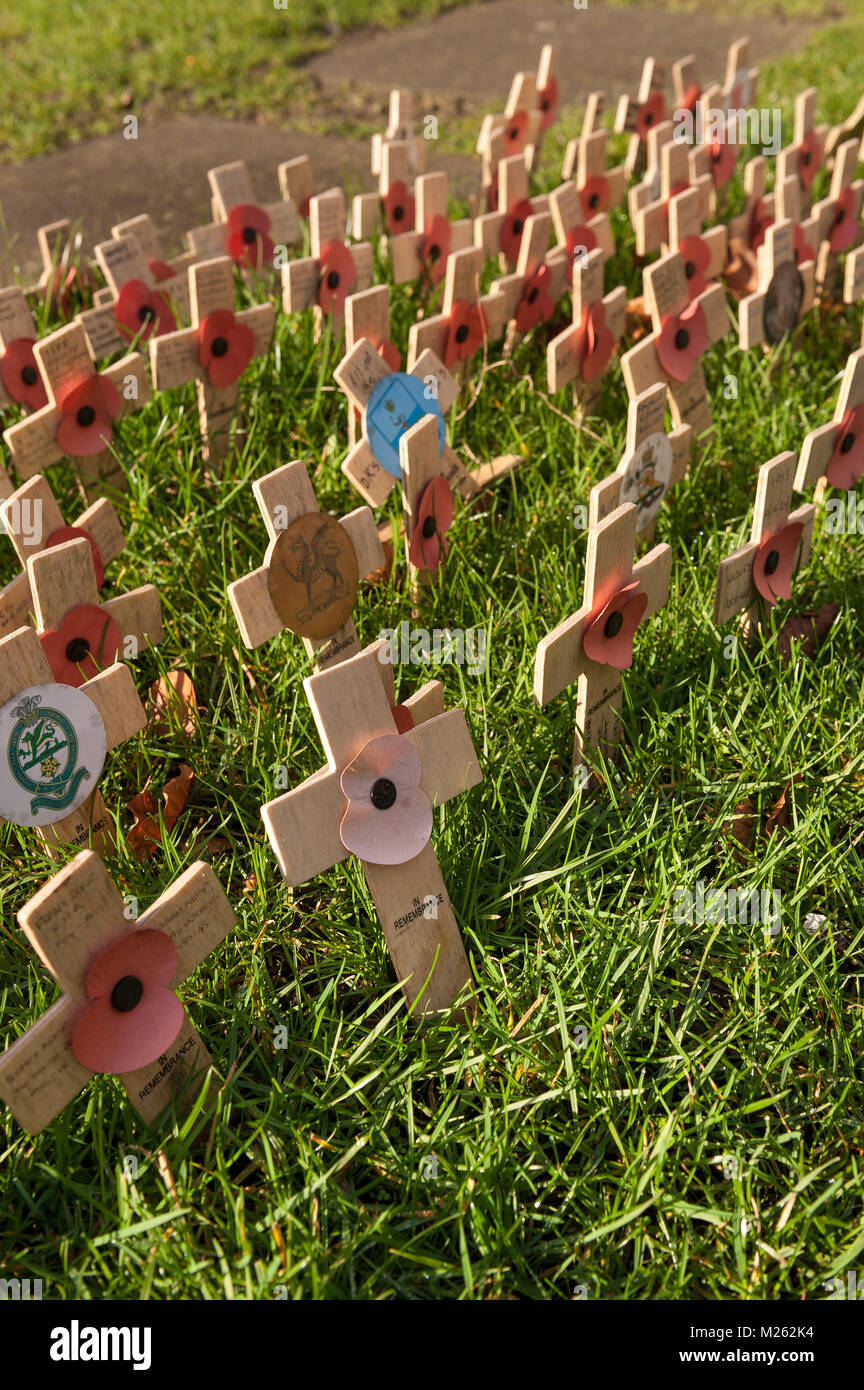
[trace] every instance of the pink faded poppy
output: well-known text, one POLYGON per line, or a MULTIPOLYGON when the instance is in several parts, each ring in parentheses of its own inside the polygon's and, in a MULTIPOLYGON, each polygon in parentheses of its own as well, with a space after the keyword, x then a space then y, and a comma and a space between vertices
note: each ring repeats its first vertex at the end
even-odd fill
POLYGON ((550 76, 545 86, 538 93, 538 108, 541 113, 541 130, 546 131, 553 125, 557 117, 557 111, 559 96, 559 86, 557 80, 550 76))
POLYGON ((105 573, 104 564, 98 547, 91 535, 81 528, 72 526, 62 526, 53 531, 47 539, 45 549, 51 549, 70 541, 78 539, 86 539, 89 543, 93 560, 94 571, 97 588, 101 588, 104 582, 105 573))
POLYGON ((419 855, 430 839, 433 821, 432 803, 421 788, 422 766, 419 755, 413 745, 401 735, 389 734, 369 740, 341 774, 340 785, 347 802, 339 828, 340 838, 345 849, 371 864, 390 865, 406 863, 419 855))
POLYGON ((55 680, 59 683, 77 688, 114 662, 122 645, 122 633, 110 615, 96 605, 77 605, 67 612, 58 628, 46 631, 39 639, 55 680))
POLYGON ((638 580, 624 586, 614 594, 591 619, 583 634, 583 649, 587 657, 592 661, 618 669, 628 669, 632 664, 634 634, 648 604, 647 595, 640 590, 638 580))
POLYGON ((703 293, 708 283, 705 275, 711 260, 709 247, 702 237, 695 235, 682 238, 677 248, 682 257, 689 298, 693 300, 703 293))
POLYGON ((709 167, 714 187, 719 188, 726 185, 734 172, 737 160, 737 155, 735 149, 725 141, 715 138, 709 144, 709 167))
POLYGON ((21 338, 11 341, 0 359, 0 374, 7 394, 14 402, 34 411, 46 405, 48 398, 34 354, 35 339, 21 338))
POLYGON ((772 606, 780 599, 789 599, 791 595, 791 580, 803 528, 802 523, 793 521, 760 542, 754 559, 752 573, 755 586, 759 594, 772 606))
POLYGON ((107 376, 94 374, 71 383, 58 401, 58 406, 61 416, 56 435, 57 442, 63 452, 73 457, 87 457, 101 452, 109 446, 113 439, 112 421, 120 417, 124 408, 118 390, 107 376))
POLYGON ((101 953, 88 969, 84 991, 91 1002, 74 1027, 71 1047, 79 1063, 95 1072, 126 1074, 147 1066, 168 1051, 180 1032, 184 1019, 184 1008, 170 987, 178 966, 177 950, 171 937, 157 929, 134 929, 101 953))
POLYGON ((851 187, 846 187, 834 203, 834 216, 828 239, 831 252, 841 253, 847 250, 853 245, 857 234, 855 201, 855 193, 851 187))
POLYGON ((237 204, 228 212, 225 251, 239 265, 259 269, 273 260, 274 244, 270 236, 271 220, 265 210, 253 204, 237 204))
POLYGON ((507 117, 504 129, 504 156, 508 157, 522 152, 529 124, 529 112, 520 109, 511 116, 507 117))
POLYGON ((647 142, 649 132, 663 121, 665 113, 665 105, 662 93, 654 92, 640 105, 636 114, 635 129, 639 139, 643 142, 647 142))
POLYGON ((509 210, 501 226, 500 233, 500 243, 501 249, 509 261, 517 261, 526 221, 533 213, 533 207, 528 199, 519 199, 509 210))
POLYGON ((794 248, 796 265, 802 265, 807 262, 815 260, 815 251, 806 240, 802 228, 796 223, 793 234, 794 248))
POLYGON ((702 306, 695 299, 677 315, 671 314, 663 317, 656 349, 659 362, 666 375, 677 381, 687 381, 694 363, 700 358, 707 345, 707 324, 702 306))
POLYGON ((199 361, 206 371, 211 385, 218 388, 229 386, 238 380, 254 356, 255 340, 252 328, 238 322, 232 310, 220 310, 204 317, 199 328, 199 361))
POLYGON ((864 405, 853 408, 847 411, 837 429, 832 454, 826 469, 826 476, 830 485, 835 488, 845 490, 855 487, 864 473, 864 405))
POLYGON ((449 550, 446 534, 452 524, 454 512, 451 486, 445 477, 436 477, 431 480, 424 489, 419 502, 417 519, 414 526, 409 546, 409 560, 416 570, 430 572, 439 570, 442 556, 447 557, 449 550))
POLYGON ((554 312, 554 303, 548 291, 551 280, 551 273, 547 265, 541 264, 533 273, 526 277, 521 298, 517 307, 515 316, 516 328, 521 333, 526 333, 539 323, 548 321, 554 312))
POLYGON ((176 321, 167 298, 160 292, 149 287, 144 281, 133 279, 123 284, 114 305, 113 314, 123 335, 131 339, 137 338, 142 342, 176 330, 176 321))
POLYGON ((398 181, 391 184, 382 200, 388 233, 392 237, 413 229, 415 218, 415 200, 404 182, 398 181))
POLYGON ((599 175, 589 175, 586 179, 584 185, 578 190, 583 213, 587 219, 599 213, 608 210, 609 202, 609 187, 607 178, 599 175))
POLYGON ((582 379, 586 382, 590 382, 604 370, 610 360, 615 347, 615 337, 606 323, 605 308, 601 301, 587 307, 583 312, 581 323, 574 333, 573 351, 579 361, 582 379))
POLYGON ((175 274, 175 272, 170 264, 164 261, 157 259, 147 261, 149 271, 158 284, 172 278, 175 274))
POLYGON ((469 305, 465 300, 458 300, 453 306, 448 324, 444 354, 444 363, 448 368, 457 361, 466 362, 481 347, 487 331, 487 320, 484 310, 478 305, 469 305))
POLYGON ((325 313, 331 312, 340 317, 344 312, 345 299, 353 286, 357 277, 357 270, 352 256, 347 246, 341 242, 332 242, 324 247, 318 262, 319 273, 318 304, 325 313))
POLYGON ((445 273, 450 250, 452 231, 450 222, 446 217, 438 215, 429 219, 418 248, 419 257, 425 272, 434 285, 439 284, 445 273))
POLYGON ((569 229, 566 235, 566 247, 572 264, 576 264, 584 256, 588 254, 597 247, 597 239, 593 231, 585 225, 580 225, 569 229))
POLYGON ((807 131, 796 152, 796 164, 800 182, 806 189, 810 189, 820 165, 821 155, 820 143, 813 129, 807 131))

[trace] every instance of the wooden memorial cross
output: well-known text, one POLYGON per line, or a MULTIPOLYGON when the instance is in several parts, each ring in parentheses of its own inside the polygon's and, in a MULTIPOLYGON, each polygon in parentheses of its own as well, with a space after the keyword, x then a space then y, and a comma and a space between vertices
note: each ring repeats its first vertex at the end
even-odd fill
MULTIPOLYGON (((388 284, 381 284, 348 296, 345 302, 345 350, 347 355, 361 338, 366 338, 393 371, 401 370, 401 355, 391 338, 390 309, 390 289, 388 284)), ((353 447, 362 433, 362 417, 358 409, 348 406, 349 445, 353 447)))
POLYGON ((814 206, 813 215, 815 222, 814 242, 818 248, 816 270, 816 289, 821 300, 833 295, 837 286, 840 258, 842 254, 853 249, 861 239, 862 228, 860 222, 861 212, 864 201, 864 180, 855 180, 854 176, 858 160, 859 141, 853 138, 840 146, 835 155, 829 196, 814 206))
POLYGON ((543 116, 538 106, 536 73, 521 72, 514 75, 504 113, 484 116, 475 151, 482 156, 483 197, 487 211, 495 211, 498 206, 498 174, 500 160, 516 155, 524 155, 527 161, 532 154, 540 132, 543 116))
POLYGON ((701 189, 692 187, 670 198, 668 215, 668 240, 663 249, 679 251, 682 257, 689 294, 692 299, 704 292, 708 284, 719 280, 726 266, 728 251, 726 226, 721 224, 703 230, 704 203, 701 189))
POLYGON ((727 52, 725 72, 722 88, 716 83, 710 83, 703 89, 701 84, 698 63, 693 54, 671 65, 676 109, 695 111, 696 103, 701 99, 708 105, 717 97, 721 98, 725 110, 751 107, 755 99, 759 68, 749 66, 750 40, 745 37, 731 43, 727 52))
POLYGON ((603 295, 603 251, 598 247, 574 264, 572 272, 572 324, 547 345, 547 378, 550 391, 558 391, 569 381, 573 381, 574 411, 577 422, 596 413, 602 396, 604 376, 618 342, 625 330, 627 293, 622 285, 603 295))
POLYGON ((690 424, 679 425, 667 435, 665 428, 666 390, 661 382, 629 402, 625 453, 614 472, 596 484, 590 491, 588 524, 591 529, 622 504, 635 505, 637 540, 653 543, 657 515, 664 498, 685 477, 692 450, 693 430, 690 424))
POLYGON ((253 649, 287 629, 302 637, 307 655, 314 658, 319 670, 345 660, 361 650, 352 615, 360 581, 384 567, 385 557, 370 507, 360 506, 339 520, 321 512, 304 462, 292 461, 253 483, 253 492, 267 530, 269 546, 262 566, 228 586, 228 596, 245 645, 253 649))
POLYGON ((304 222, 308 220, 310 202, 315 193, 315 187, 311 161, 308 155, 302 155, 279 164, 277 171, 280 192, 284 200, 293 202, 299 216, 304 222))
POLYGON ((557 244, 565 249, 571 266, 579 259, 597 248, 601 250, 604 261, 614 254, 615 246, 608 212, 602 210, 586 213, 576 183, 566 180, 548 195, 548 205, 557 244))
POLYGON ((623 503, 589 532, 583 606, 540 641, 535 657, 534 700, 543 707, 578 679, 574 764, 583 763, 585 751, 603 747, 608 751, 621 737, 622 671, 632 665, 632 644, 637 625, 664 605, 668 596, 672 554, 669 545, 657 545, 634 566, 633 557, 637 534, 637 507, 623 503))
POLYGON ((50 879, 18 913, 18 922, 36 954, 61 987, 61 998, 0 1056, 0 1094, 25 1132, 39 1134, 98 1072, 117 1075, 138 1115, 150 1125, 172 1101, 189 1110, 213 1061, 174 991, 231 932, 237 920, 212 868, 202 861, 193 865, 135 922, 128 920, 128 904, 97 854, 86 849, 50 879))
POLYGON ((668 387, 673 424, 692 423, 697 437, 714 426, 701 360, 704 351, 722 338, 730 328, 724 288, 713 283, 691 300, 683 257, 679 251, 673 251, 647 267, 643 273, 646 306, 652 319, 653 331, 623 356, 621 363, 628 394, 632 399, 660 380, 668 387))
MULTIPOLYGON (((864 299, 864 247, 857 247, 847 254, 844 271, 843 303, 852 304, 864 299)), ((862 318, 862 326, 861 341, 864 345, 864 318, 862 318)))
POLYGON ((113 826, 98 787, 107 752, 145 728, 147 720, 129 667, 117 661, 77 689, 54 681, 47 656, 34 629, 25 626, 0 641, 0 820, 36 829, 51 858, 58 858, 57 846, 91 844, 99 853, 113 843, 113 826))
POLYGON ((190 248, 173 256, 164 255, 160 238, 150 215, 145 213, 123 221, 113 226, 111 230, 112 237, 120 239, 130 236, 134 238, 157 284, 182 276, 182 283, 188 283, 185 278, 187 270, 200 256, 190 248))
POLYGON ((804 564, 809 555, 816 509, 813 504, 806 504, 792 512, 791 507, 796 461, 795 453, 786 452, 764 463, 759 470, 750 543, 722 560, 718 569, 713 622, 720 626, 743 611, 742 626, 748 634, 756 623, 760 598, 770 607, 791 596, 791 579, 795 569, 804 564))
POLYGON ((794 483, 795 491, 804 492, 815 486, 814 501, 820 502, 827 486, 843 491, 855 488, 864 472, 864 348, 860 348, 848 356, 835 408, 831 421, 810 431, 803 440, 794 483))
POLYGON ((224 459, 230 446, 230 426, 236 411, 240 377, 252 360, 268 355, 275 322, 275 309, 268 301, 235 313, 235 286, 232 260, 225 256, 195 263, 188 271, 192 326, 150 340, 150 360, 155 389, 163 391, 194 380, 197 384, 199 416, 205 458, 224 459))
POLYGON ((499 168, 497 210, 485 213, 475 220, 474 244, 483 249, 485 259, 491 259, 498 255, 501 270, 512 269, 516 264, 527 219, 534 213, 546 212, 549 203, 545 196, 529 198, 528 171, 525 156, 520 154, 500 160, 499 168))
POLYGON ((132 352, 98 374, 82 324, 74 322, 41 339, 33 349, 48 396, 48 404, 3 432, 19 478, 28 479, 67 457, 73 460, 84 496, 97 495, 107 484, 124 491, 127 486, 126 475, 111 452, 114 423, 151 400, 151 386, 142 355, 132 352))
POLYGON ((34 353, 38 333, 23 290, 18 285, 0 289, 0 411, 15 407, 27 414, 47 406, 48 397, 34 353))
POLYGON ((314 306, 317 337, 322 334, 326 322, 330 322, 336 335, 341 334, 344 322, 345 300, 348 294, 366 289, 371 285, 373 270, 373 250, 370 243, 362 242, 349 246, 345 244, 345 201, 342 189, 334 189, 311 198, 309 215, 311 256, 286 262, 282 269, 283 306, 286 313, 302 312, 314 306))
POLYGON ((470 971, 452 905, 431 843, 434 809, 479 783, 482 776, 463 712, 455 708, 400 734, 378 668, 386 644, 379 641, 345 662, 305 679, 304 686, 327 758, 327 766, 300 786, 262 807, 262 816, 283 877, 290 886, 303 883, 354 855, 359 858, 408 1007, 420 1016, 447 1011, 470 983, 470 971))
POLYGON ((739 302, 739 347, 745 351, 760 344, 775 345, 798 325, 813 306, 815 294, 815 264, 813 260, 799 260, 796 251, 796 224, 786 217, 773 223, 766 230, 764 242, 758 253, 758 288, 739 302))
POLYGON ((526 150, 526 160, 529 170, 534 170, 538 167, 544 133, 557 121, 559 112, 558 51, 554 44, 546 44, 541 50, 535 80, 537 109, 540 114, 539 128, 533 141, 526 150))
POLYGON ((93 558, 97 588, 102 588, 106 566, 121 553, 125 545, 125 538, 117 512, 107 499, 99 499, 76 519, 71 526, 66 526, 48 481, 41 475, 36 475, 0 504, 0 530, 9 535, 23 570, 0 591, 0 636, 4 636, 27 624, 34 610, 27 565, 32 556, 70 540, 81 538, 89 540, 93 558))
POLYGON ((97 306, 78 314, 78 321, 83 324, 94 359, 101 360, 126 351, 131 343, 140 344, 176 330, 175 306, 186 319, 189 315, 189 294, 187 274, 178 274, 158 282, 134 236, 112 238, 94 247, 94 255, 108 286, 105 296, 97 295, 97 306))
POLYGON ((622 203, 625 196, 627 176, 623 165, 607 168, 608 131, 596 123, 602 109, 605 93, 598 91, 590 94, 580 135, 568 143, 562 168, 562 180, 574 182, 580 201, 583 220, 587 221, 601 212, 606 212, 622 203))
POLYGON ((814 122, 817 99, 817 88, 810 87, 799 94, 795 101, 795 108, 792 144, 777 153, 776 182, 781 182, 794 175, 799 183, 801 211, 805 216, 810 207, 811 188, 816 175, 825 162, 825 147, 829 127, 825 124, 816 126, 814 122))
POLYGON ((614 126, 615 133, 626 133, 630 135, 625 163, 625 169, 628 177, 644 166, 648 136, 651 130, 666 119, 666 109, 663 89, 665 76, 665 68, 650 57, 644 61, 639 87, 635 98, 624 93, 619 99, 614 126))
POLYGON ((743 179, 745 196, 745 205, 741 213, 729 221, 727 249, 728 261, 725 277, 728 289, 737 297, 753 292, 758 282, 757 254, 764 241, 766 231, 775 219, 775 195, 766 193, 767 161, 763 156, 756 156, 748 161, 744 169, 743 179))
MULTIPOLYGON (((688 219, 690 226, 695 224, 697 236, 709 213, 711 182, 710 175, 703 175, 692 186, 690 180, 690 153, 687 145, 670 140, 662 146, 659 155, 661 174, 659 195, 657 199, 643 203, 636 213, 634 224, 637 256, 645 256, 661 248, 665 251, 673 249, 670 231, 670 209, 675 198, 689 191, 694 195, 693 210, 688 219)), ((725 228, 723 238, 725 247, 725 228)))
POLYGON ((52 316, 69 317, 73 295, 85 295, 92 287, 92 276, 82 249, 82 237, 80 231, 74 231, 72 222, 67 218, 37 229, 37 240, 42 269, 38 281, 26 291, 30 296, 48 302, 52 316))
POLYGON ((470 374, 470 361, 485 344, 501 340, 506 324, 506 300, 491 290, 485 295, 480 295, 480 280, 486 255, 478 245, 450 255, 448 259, 441 310, 437 314, 414 322, 409 331, 408 370, 412 372, 421 355, 428 349, 436 354, 459 382, 470 374))
POLYGON ((452 486, 444 472, 443 457, 439 447, 437 422, 434 416, 428 414, 403 433, 399 440, 406 557, 412 594, 418 595, 422 586, 433 585, 440 579, 444 562, 449 552, 447 534, 454 515, 452 486))
MULTIPOLYGON (((651 204, 664 201, 661 197, 663 182, 663 150, 672 143, 674 131, 673 122, 667 119, 655 125, 647 132, 644 168, 640 176, 627 190, 627 203, 628 215, 635 232, 643 209, 651 204)), ((677 176, 681 177, 680 153, 676 157, 678 164, 677 176)), ((689 169, 682 186, 689 183, 689 169)))
POLYGON ((426 141, 423 135, 414 135, 413 112, 413 96, 408 90, 394 89, 390 91, 388 124, 385 132, 373 134, 371 150, 371 172, 379 177, 382 169, 382 152, 385 145, 392 141, 404 142, 409 145, 411 171, 419 175, 425 171, 426 157, 426 141))
POLYGON ((352 233, 355 240, 360 241, 375 236, 383 212, 386 236, 392 237, 413 231, 415 227, 415 193, 412 188, 411 146, 408 141, 388 141, 382 145, 378 192, 355 195, 352 205, 352 233))
POLYGON ((254 279, 256 273, 273 269, 275 248, 296 244, 302 237, 296 204, 290 197, 264 205, 257 205, 250 175, 245 162, 237 161, 208 171, 213 222, 190 231, 186 237, 197 258, 211 259, 227 254, 240 268, 248 279, 254 279))
POLYGON ((508 326, 505 351, 510 352, 523 335, 552 318, 559 302, 571 286, 572 253, 565 244, 549 248, 553 220, 548 212, 531 215, 526 222, 515 273, 493 282, 492 292, 506 297, 507 305, 506 313, 508 326))
POLYGON ((416 206, 416 230, 391 237, 389 245, 391 277, 394 284, 402 284, 419 279, 429 286, 435 287, 443 279, 450 254, 472 247, 474 240, 474 225, 471 218, 449 221, 448 182, 446 173, 435 172, 418 176, 415 182, 416 206))

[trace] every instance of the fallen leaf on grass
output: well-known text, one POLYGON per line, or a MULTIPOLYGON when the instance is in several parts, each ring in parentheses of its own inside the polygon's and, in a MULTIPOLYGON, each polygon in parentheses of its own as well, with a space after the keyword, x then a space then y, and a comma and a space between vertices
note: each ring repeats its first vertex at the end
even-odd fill
MULTIPOLYGON (((158 804, 155 791, 147 786, 127 804, 127 808, 135 817, 135 823, 127 836, 127 841, 140 862, 152 858, 162 841, 162 828, 159 823, 158 804)), ((170 833, 187 803, 194 775, 187 765, 181 764, 177 775, 169 780, 163 788, 163 823, 165 832, 170 833)))
POLYGON ((840 612, 839 604, 829 603, 819 609, 788 617, 778 636, 778 647, 783 665, 788 665, 793 657, 792 642, 800 642, 799 653, 809 656, 815 655, 840 612))
POLYGON ((198 710, 196 693, 191 679, 187 673, 179 670, 171 670, 164 678, 160 677, 150 688, 148 703, 148 729, 165 728, 172 730, 180 729, 191 738, 197 732, 198 710))

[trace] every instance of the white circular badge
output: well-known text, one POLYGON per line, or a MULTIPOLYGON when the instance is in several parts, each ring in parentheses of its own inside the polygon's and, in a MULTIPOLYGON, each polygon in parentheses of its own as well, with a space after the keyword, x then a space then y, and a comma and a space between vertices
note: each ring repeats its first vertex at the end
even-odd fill
POLYGON ((0 817, 18 825, 40 827, 54 824, 78 809, 97 786, 106 756, 106 734, 102 717, 93 702, 80 690, 56 682, 29 686, 0 708, 0 817))
POLYGON ((619 506, 629 502, 637 507, 637 530, 641 530, 655 518, 661 503, 668 489, 672 470, 673 456, 671 443, 665 434, 657 432, 647 436, 626 462, 623 471, 619 500, 619 506))

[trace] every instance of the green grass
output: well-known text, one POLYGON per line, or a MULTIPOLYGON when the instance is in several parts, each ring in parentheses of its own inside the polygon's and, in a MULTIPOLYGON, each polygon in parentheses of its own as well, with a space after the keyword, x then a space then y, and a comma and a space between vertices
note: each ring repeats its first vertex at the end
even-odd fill
MULTIPOLYGON (((487 628, 490 660, 482 678, 457 667, 396 669, 400 696, 435 675, 466 714, 485 775, 482 784, 438 813, 434 841, 476 975, 478 1015, 467 1027, 411 1027, 360 870, 352 861, 291 892, 282 885, 258 815, 283 764, 293 786, 324 761, 300 680, 310 670, 298 641, 286 635, 253 654, 241 650, 224 587, 260 562, 266 544, 249 483, 289 458, 308 461, 322 507, 341 513, 357 502, 344 480, 345 406, 330 376, 339 351, 313 343, 310 323, 278 316, 274 351, 243 383, 249 437, 217 483, 202 474, 192 388, 158 398, 122 426, 120 454, 136 471, 121 509, 130 544, 109 572, 118 592, 152 580, 162 591, 167 639, 134 665, 140 691, 175 661, 190 673, 206 712, 197 735, 135 739, 111 757, 103 792, 114 809, 183 760, 196 772, 190 804, 162 852, 143 867, 122 846, 109 862, 119 884, 146 906, 203 852, 238 908, 239 927, 182 992, 227 1084, 201 1144, 183 1120, 145 1131, 111 1078, 96 1078, 41 1136, 29 1140, 3 1110, 1 1276, 43 1278, 45 1298, 577 1298, 823 1298, 823 1280, 862 1263, 861 914, 862 677, 864 541, 827 533, 818 517, 812 554, 779 618, 835 600, 842 612, 819 656, 782 666, 771 629, 730 658, 711 617, 717 563, 747 538, 757 468, 830 416, 845 358, 859 342, 861 308, 812 314, 792 347, 741 355, 731 336, 705 359, 717 435, 657 521, 674 554, 670 601, 639 633, 625 691, 622 753, 591 792, 574 790, 570 766, 574 694, 538 711, 530 695, 536 642, 581 602, 586 542, 573 513, 622 454, 627 404, 618 372, 608 380, 602 417, 581 433, 570 422, 570 392, 547 396, 542 341, 526 339, 509 365, 496 353, 477 400, 452 435, 479 460, 514 449, 526 463, 455 523, 447 582, 413 609, 403 568, 361 596, 355 619, 364 642, 405 619, 423 628, 487 628), (783 932, 676 922, 675 894, 698 885, 780 891, 783 932), (729 823, 746 799, 759 822, 752 845, 742 846, 729 823), (788 819, 770 835, 763 824, 785 790, 788 819), (818 910, 833 930, 811 937, 801 921, 818 910)), ((23 1033, 57 994, 15 926, 15 913, 49 873, 34 838, 7 826, 0 833, 0 1010, 6 1040, 23 1033)), ((616 213, 617 254, 606 280, 638 291, 631 232, 616 213)), ((392 290, 395 339, 404 346, 417 300, 392 290)), ((842 114, 856 99, 856 67, 824 95, 842 114)), ((555 183, 563 135, 547 144, 542 186, 555 183)), ((73 478, 54 473, 62 507, 75 511, 73 478)), ((0 582, 15 573, 6 553, 0 582)))

